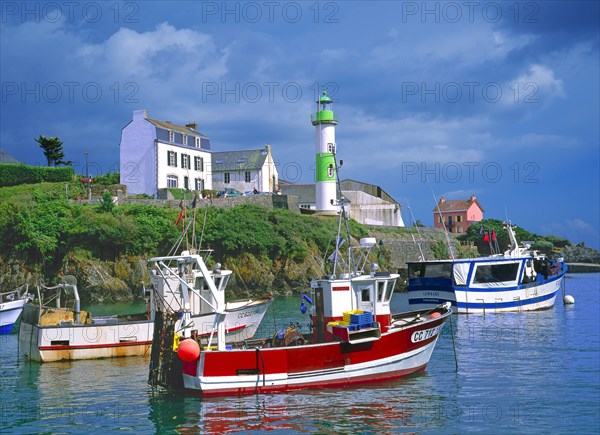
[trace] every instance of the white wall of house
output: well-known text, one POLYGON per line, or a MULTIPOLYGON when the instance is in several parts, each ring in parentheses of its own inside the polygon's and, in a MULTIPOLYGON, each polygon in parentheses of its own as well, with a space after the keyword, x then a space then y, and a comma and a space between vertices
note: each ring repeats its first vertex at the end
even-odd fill
POLYGON ((267 146, 267 156, 259 174, 259 178, 258 182, 260 186, 258 189, 259 191, 268 192, 274 192, 278 187, 279 182, 278 178, 278 174, 272 154, 270 146, 267 146))
POLYGON ((272 155, 270 145, 265 148, 267 155, 263 164, 259 169, 238 169, 212 171, 213 190, 221 190, 225 188, 233 188, 241 192, 250 192, 256 189, 261 192, 274 192, 278 187, 279 182, 278 177, 278 173, 272 155))
POLYGON ((120 182, 127 186, 127 194, 132 195, 145 193, 146 194, 156 194, 156 170, 155 153, 156 127, 146 120, 147 114, 145 110, 138 110, 133 112, 133 118, 131 122, 122 129, 120 147, 120 182))
POLYGON ((233 188, 241 192, 253 191, 255 187, 259 190, 259 172, 250 170, 249 171, 243 170, 239 171, 235 170, 225 171, 214 172, 212 177, 213 185, 212 189, 221 190, 225 188, 233 188), (249 177, 250 181, 246 183, 246 172, 249 172, 249 177), (228 174, 228 182, 225 182, 226 174, 228 174))
POLYGON ((204 184, 203 188, 209 190, 213 188, 212 177, 210 173, 211 161, 211 153, 207 151, 203 150, 180 146, 158 141, 156 142, 157 156, 157 189, 172 187, 169 183, 169 177, 173 180, 177 180, 177 188, 185 188, 185 182, 186 176, 188 181, 188 188, 191 190, 200 190, 203 186, 196 186, 196 180, 203 180, 204 184), (170 166, 168 159, 168 152, 176 153, 176 166, 170 166), (203 161, 203 167, 198 170, 195 169, 194 161, 195 157, 200 157, 203 161), (189 156, 187 168, 182 167, 182 155, 189 156))

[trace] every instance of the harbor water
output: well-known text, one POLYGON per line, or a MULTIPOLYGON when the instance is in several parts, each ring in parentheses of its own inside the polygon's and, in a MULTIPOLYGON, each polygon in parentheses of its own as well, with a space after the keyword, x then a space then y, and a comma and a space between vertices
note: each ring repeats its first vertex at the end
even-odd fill
MULTIPOLYGON (((273 433, 404 433, 585 434, 600 433, 600 317, 599 312, 600 274, 571 274, 566 279, 566 292, 575 298, 575 305, 564 306, 560 294, 553 309, 536 312, 452 316, 455 348, 449 322, 445 327, 426 371, 406 378, 344 389, 321 389, 280 394, 206 399, 152 390, 147 384, 148 358, 140 357, 38 364, 19 359, 17 335, 0 336, 0 433, 28 434, 47 433, 232 433, 256 433, 266 431, 273 433), (455 363, 454 348, 458 359, 458 372, 455 363)), ((299 311, 300 297, 279 297, 268 312, 257 334, 264 336, 293 322, 300 322, 306 332, 307 317, 299 311)), ((392 304, 396 311, 405 304, 405 294, 396 293, 392 304)), ((96 315, 109 313, 92 309, 96 315)))

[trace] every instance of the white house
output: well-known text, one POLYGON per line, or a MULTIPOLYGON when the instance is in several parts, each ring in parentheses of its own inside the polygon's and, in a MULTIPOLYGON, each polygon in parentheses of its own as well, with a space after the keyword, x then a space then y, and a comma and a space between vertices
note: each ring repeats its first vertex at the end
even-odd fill
POLYGON ((210 139, 198 131, 196 122, 184 126, 148 118, 147 110, 137 110, 133 112, 133 119, 122 129, 120 145, 120 182, 127 186, 128 195, 140 194, 157 195, 160 188, 186 188, 192 190, 213 189, 210 171, 211 163, 210 139))
POLYGON ((241 192, 251 192, 255 189, 261 192, 273 192, 277 191, 279 183, 278 174, 272 154, 270 145, 266 145, 264 149, 220 152, 212 152, 212 164, 211 168, 213 189, 218 190, 226 188, 233 188, 241 192))

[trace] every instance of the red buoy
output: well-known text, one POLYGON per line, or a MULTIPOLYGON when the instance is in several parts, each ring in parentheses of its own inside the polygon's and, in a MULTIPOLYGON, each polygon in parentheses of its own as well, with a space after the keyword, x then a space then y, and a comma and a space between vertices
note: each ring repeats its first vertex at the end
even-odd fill
POLYGON ((438 312, 433 312, 430 316, 431 319, 434 319, 441 316, 442 315, 438 312))
POLYGON ((179 343, 178 350, 177 348, 177 353, 180 359, 185 362, 191 362, 195 360, 199 357, 200 353, 200 348, 198 344, 195 340, 191 339, 185 339, 179 343))

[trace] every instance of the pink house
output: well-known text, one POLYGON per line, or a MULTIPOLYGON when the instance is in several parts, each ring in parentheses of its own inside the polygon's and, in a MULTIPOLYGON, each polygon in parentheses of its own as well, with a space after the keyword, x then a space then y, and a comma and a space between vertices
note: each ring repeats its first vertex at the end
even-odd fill
POLYGON ((447 231, 453 233, 462 233, 466 232, 467 228, 473 224, 482 220, 484 210, 473 194, 468 200, 446 200, 441 196, 437 206, 433 209, 434 225, 437 228, 443 229, 444 223, 447 231))

